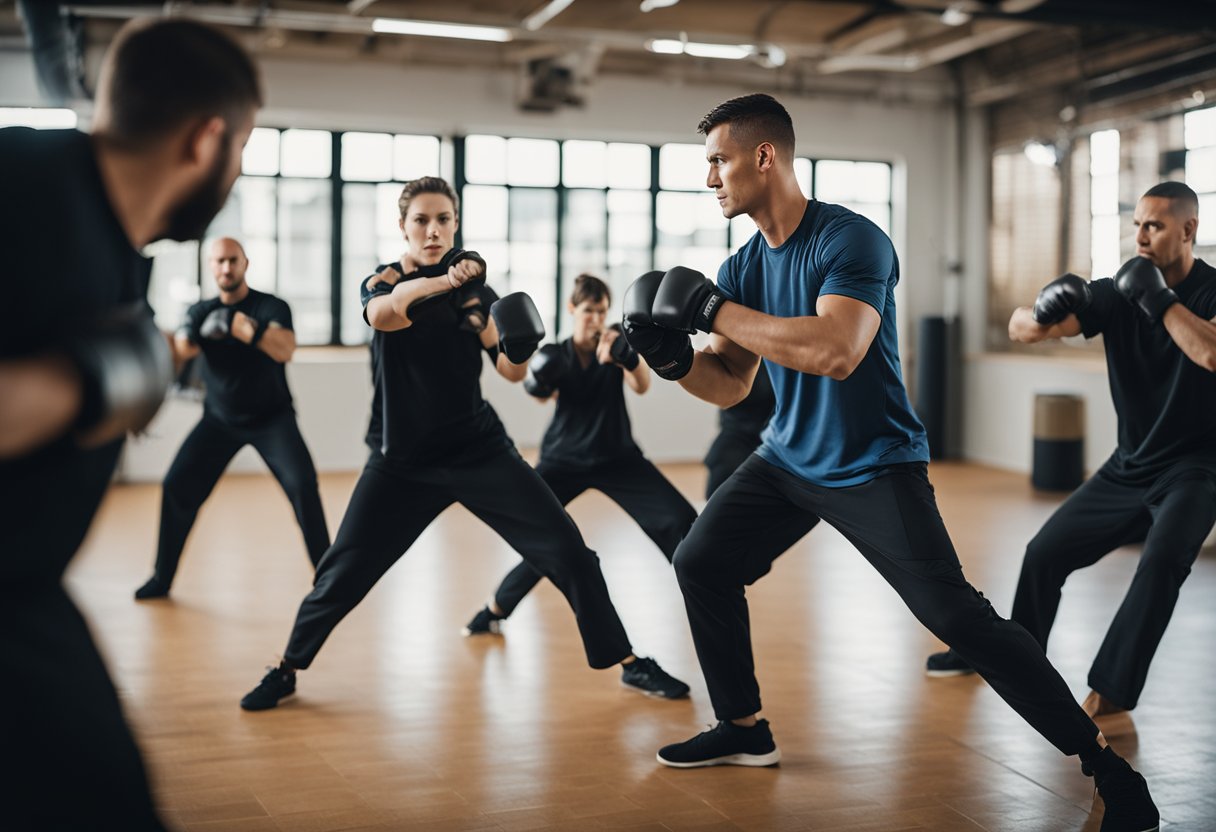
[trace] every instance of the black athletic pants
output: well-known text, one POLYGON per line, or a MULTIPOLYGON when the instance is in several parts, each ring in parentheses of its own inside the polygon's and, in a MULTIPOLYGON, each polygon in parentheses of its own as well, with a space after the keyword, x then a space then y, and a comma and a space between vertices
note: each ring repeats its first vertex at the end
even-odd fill
POLYGON ((724 429, 716 437, 706 455, 704 462, 707 469, 707 479, 705 496, 707 500, 761 444, 758 434, 750 435, 724 429))
POLYGON ((1192 469, 1163 478, 1149 487, 1124 485, 1100 472, 1077 489, 1057 510, 1027 547, 1012 612, 1012 619, 1026 628, 1045 648, 1060 603, 1062 586, 1073 571, 1094 564, 1115 548, 1143 540, 1144 547, 1130 587, 1111 624, 1089 672, 1088 683, 1092 689, 1123 708, 1135 708, 1145 683, 1149 666, 1172 615, 1182 585, 1216 519, 1216 477, 1204 470, 1192 469))
POLYGON ((228 426, 206 414, 185 440, 164 480, 155 577, 167 586, 172 583, 185 542, 200 509, 234 455, 246 445, 252 445, 262 457, 290 500, 303 535, 309 557, 315 568, 331 542, 319 494, 316 471, 292 411, 285 412, 257 428, 236 428, 228 426))
POLYGON ((307 669, 331 631, 416 540, 423 530, 446 508, 457 501, 499 534, 529 563, 558 587, 573 608, 590 666, 608 668, 630 655, 631 649, 625 630, 610 600, 597 556, 585 545, 579 531, 543 480, 512 446, 474 463, 436 466, 398 465, 373 452, 359 479, 335 541, 318 566, 314 588, 301 605, 283 659, 294 668, 307 669))
MULTIPOLYGON (((535 469, 564 507, 586 490, 597 489, 614 501, 634 520, 670 562, 677 546, 696 518, 695 510, 653 464, 640 455, 585 469, 564 468, 541 463, 535 469)), ((507 574, 495 594, 495 604, 508 616, 543 577, 524 560, 507 574)))
POLYGON ((762 708, 755 675, 745 588, 770 570, 772 562, 823 519, 843 534, 898 593, 921 623, 968 661, 1021 716, 1065 754, 1076 754, 1094 747, 1097 728, 1081 709, 1035 639, 1022 626, 998 617, 988 601, 967 582, 936 505, 924 463, 891 466, 884 475, 859 486, 831 489, 814 485, 752 455, 714 495, 678 549, 673 563, 685 598, 695 644, 717 718, 727 720, 754 714, 762 708))
POLYGON ((7 760, 6 773, 0 781, 0 827, 16 831, 103 832, 119 829, 141 832, 165 829, 156 816, 139 750, 124 720, 118 697, 83 618, 57 580, 41 587, 22 586, 20 591, 0 596, 0 663, 4 678, 0 686, 0 746, 7 760))

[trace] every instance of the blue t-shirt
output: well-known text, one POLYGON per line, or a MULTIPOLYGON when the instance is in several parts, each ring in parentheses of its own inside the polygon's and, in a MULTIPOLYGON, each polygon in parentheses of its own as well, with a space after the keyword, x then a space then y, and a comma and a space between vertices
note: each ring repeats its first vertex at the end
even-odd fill
POLYGON ((848 378, 842 381, 789 369, 765 359, 777 402, 758 451, 763 459, 812 483, 826 487, 844 487, 867 483, 890 465, 928 460, 927 436, 908 399, 899 362, 894 289, 899 277, 898 260, 889 238, 869 220, 843 207, 811 200, 797 230, 779 248, 770 248, 759 232, 721 265, 717 285, 727 299, 776 317, 816 316, 816 301, 822 295, 842 295, 865 302, 879 313, 882 322, 863 360, 848 378))

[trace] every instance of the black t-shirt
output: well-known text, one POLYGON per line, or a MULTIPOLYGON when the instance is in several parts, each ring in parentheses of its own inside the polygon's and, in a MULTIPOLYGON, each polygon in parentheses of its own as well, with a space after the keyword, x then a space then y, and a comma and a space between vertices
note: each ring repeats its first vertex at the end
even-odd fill
MULTIPOLYGON (((484 352, 494 360, 498 349, 481 345, 479 334, 458 327, 462 318, 446 293, 417 302, 410 310, 411 326, 394 332, 375 331, 370 345, 374 394, 366 443, 392 461, 413 464, 469 463, 512 445, 495 411, 482 396, 480 381, 484 352)), ((365 319, 367 303, 374 297, 390 292, 391 287, 379 283, 372 292, 365 285, 370 276, 359 284, 365 319)), ((388 266, 380 265, 377 273, 388 266)))
MULTIPOLYGON (((1086 338, 1103 333, 1112 398, 1118 417, 1118 447, 1102 468, 1103 473, 1129 484, 1147 485, 1168 472, 1173 473, 1194 467, 1216 472, 1216 376, 1191 361, 1174 342, 1163 325, 1150 323, 1139 309, 1119 295, 1111 278, 1091 281, 1092 304, 1078 316, 1086 338)), ((1206 321, 1216 317, 1216 270, 1198 258, 1188 276, 1174 288, 1182 305, 1206 321)))
MULTIPOLYGON (((184 326, 192 341, 199 345, 203 355, 202 377, 206 389, 205 412, 225 424, 235 427, 250 427, 267 422, 293 407, 287 382, 285 365, 274 360, 256 345, 247 344, 233 337, 217 340, 202 338, 199 331, 203 322, 211 312, 223 306, 222 301, 217 297, 196 303, 188 309, 184 326)), ((261 328, 273 322, 288 330, 293 329, 291 312, 287 303, 276 296, 250 289, 246 297, 230 307, 254 319, 261 328)))
POLYGON ((632 437, 631 426, 623 395, 624 370, 616 364, 600 364, 593 356, 586 367, 581 366, 572 339, 567 339, 559 345, 568 369, 559 384, 556 411, 544 435, 538 463, 565 468, 590 468, 622 458, 640 456, 641 452, 632 437))
MULTIPOLYGON (((37 131, 26 128, 0 128, 0 163, 3 167, 4 199, 0 201, 0 250, 4 251, 3 292, 6 322, 0 329, 0 358, 14 358, 63 348, 74 318, 91 319, 120 304, 145 301, 151 263, 131 246, 105 191, 89 136, 74 130, 37 131)), ((84 451, 67 436, 24 457, 0 462, 0 552, 6 575, 4 591, 27 591, 33 582, 57 582, 82 540, 116 467, 122 440, 84 451)))
POLYGON ((732 407, 719 410, 719 426, 721 431, 753 439, 757 442, 775 407, 775 398, 766 366, 762 363, 756 374, 750 391, 744 399, 732 407))

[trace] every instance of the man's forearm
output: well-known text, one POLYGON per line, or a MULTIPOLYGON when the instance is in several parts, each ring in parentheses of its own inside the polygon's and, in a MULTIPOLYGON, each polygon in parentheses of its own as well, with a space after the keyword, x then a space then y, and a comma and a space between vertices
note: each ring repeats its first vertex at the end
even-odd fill
POLYGON ((0 362, 0 458, 13 458, 31 452, 57 438, 70 428, 81 410, 83 394, 79 373, 67 358, 47 357, 0 362))
POLYGON ((816 316, 782 318, 764 314, 735 303, 726 302, 714 320, 714 330, 750 352, 799 372, 836 378, 847 376, 853 368, 841 333, 830 319, 816 316))
POLYGON ((679 382, 682 387, 696 397, 722 408, 729 408, 745 398, 750 389, 751 380, 735 373, 716 353, 706 351, 695 351, 692 368, 679 382))
POLYGON ((1197 316, 1180 303, 1175 303, 1165 311, 1162 321, 1170 336, 1187 357, 1199 366, 1211 372, 1216 372, 1216 324, 1197 316))

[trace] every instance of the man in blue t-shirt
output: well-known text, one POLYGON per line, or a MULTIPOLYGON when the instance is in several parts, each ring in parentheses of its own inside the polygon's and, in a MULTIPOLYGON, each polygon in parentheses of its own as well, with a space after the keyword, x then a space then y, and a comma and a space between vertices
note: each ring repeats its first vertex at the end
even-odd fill
POLYGON ((745 587, 767 573, 775 559, 823 519, 841 532, 897 591, 920 621, 971 663, 1017 712, 1066 755, 1080 754, 1084 773, 1094 775, 1106 807, 1102 829, 1156 830, 1159 816, 1142 777, 1111 750, 1032 636, 1022 627, 1001 618, 965 578, 928 483, 926 436, 908 401, 900 373, 894 300, 899 265, 889 238, 869 221, 844 207, 805 200, 793 172, 794 132, 788 112, 769 95, 750 95, 723 103, 701 121, 709 166, 708 181, 727 217, 748 214, 760 231, 721 267, 717 283, 683 267, 646 274, 631 286, 624 299, 625 334, 657 374, 722 407, 744 398, 763 359, 777 402, 760 448, 714 495, 677 550, 674 563, 689 615, 694 642, 719 724, 705 733, 659 750, 658 762, 678 768, 720 764, 771 765, 781 759, 766 720, 756 718, 761 706, 751 647, 745 587), (695 331, 711 333, 708 348, 694 352, 689 337, 695 331))
MULTIPOLYGON (((1118 418, 1118 446, 1098 471, 1064 502, 1027 546, 1011 615, 1045 646, 1060 604, 1063 585, 1072 572, 1091 565, 1119 546, 1144 543, 1136 573, 1087 675, 1091 692, 1081 706, 1094 717, 1134 710, 1147 680, 1149 667, 1172 615, 1182 585, 1216 519, 1216 385, 1211 372, 1216 369, 1216 269, 1193 254, 1199 219, 1197 194, 1182 182, 1163 182, 1146 191, 1135 208, 1137 253, 1113 277, 1089 281, 1068 273, 1044 286, 1033 306, 1015 309, 1009 324, 1009 337, 1024 344, 1077 335, 1103 336, 1112 399, 1118 418)), ((970 665, 951 650, 930 656, 926 669, 933 677, 970 673, 970 665)))

